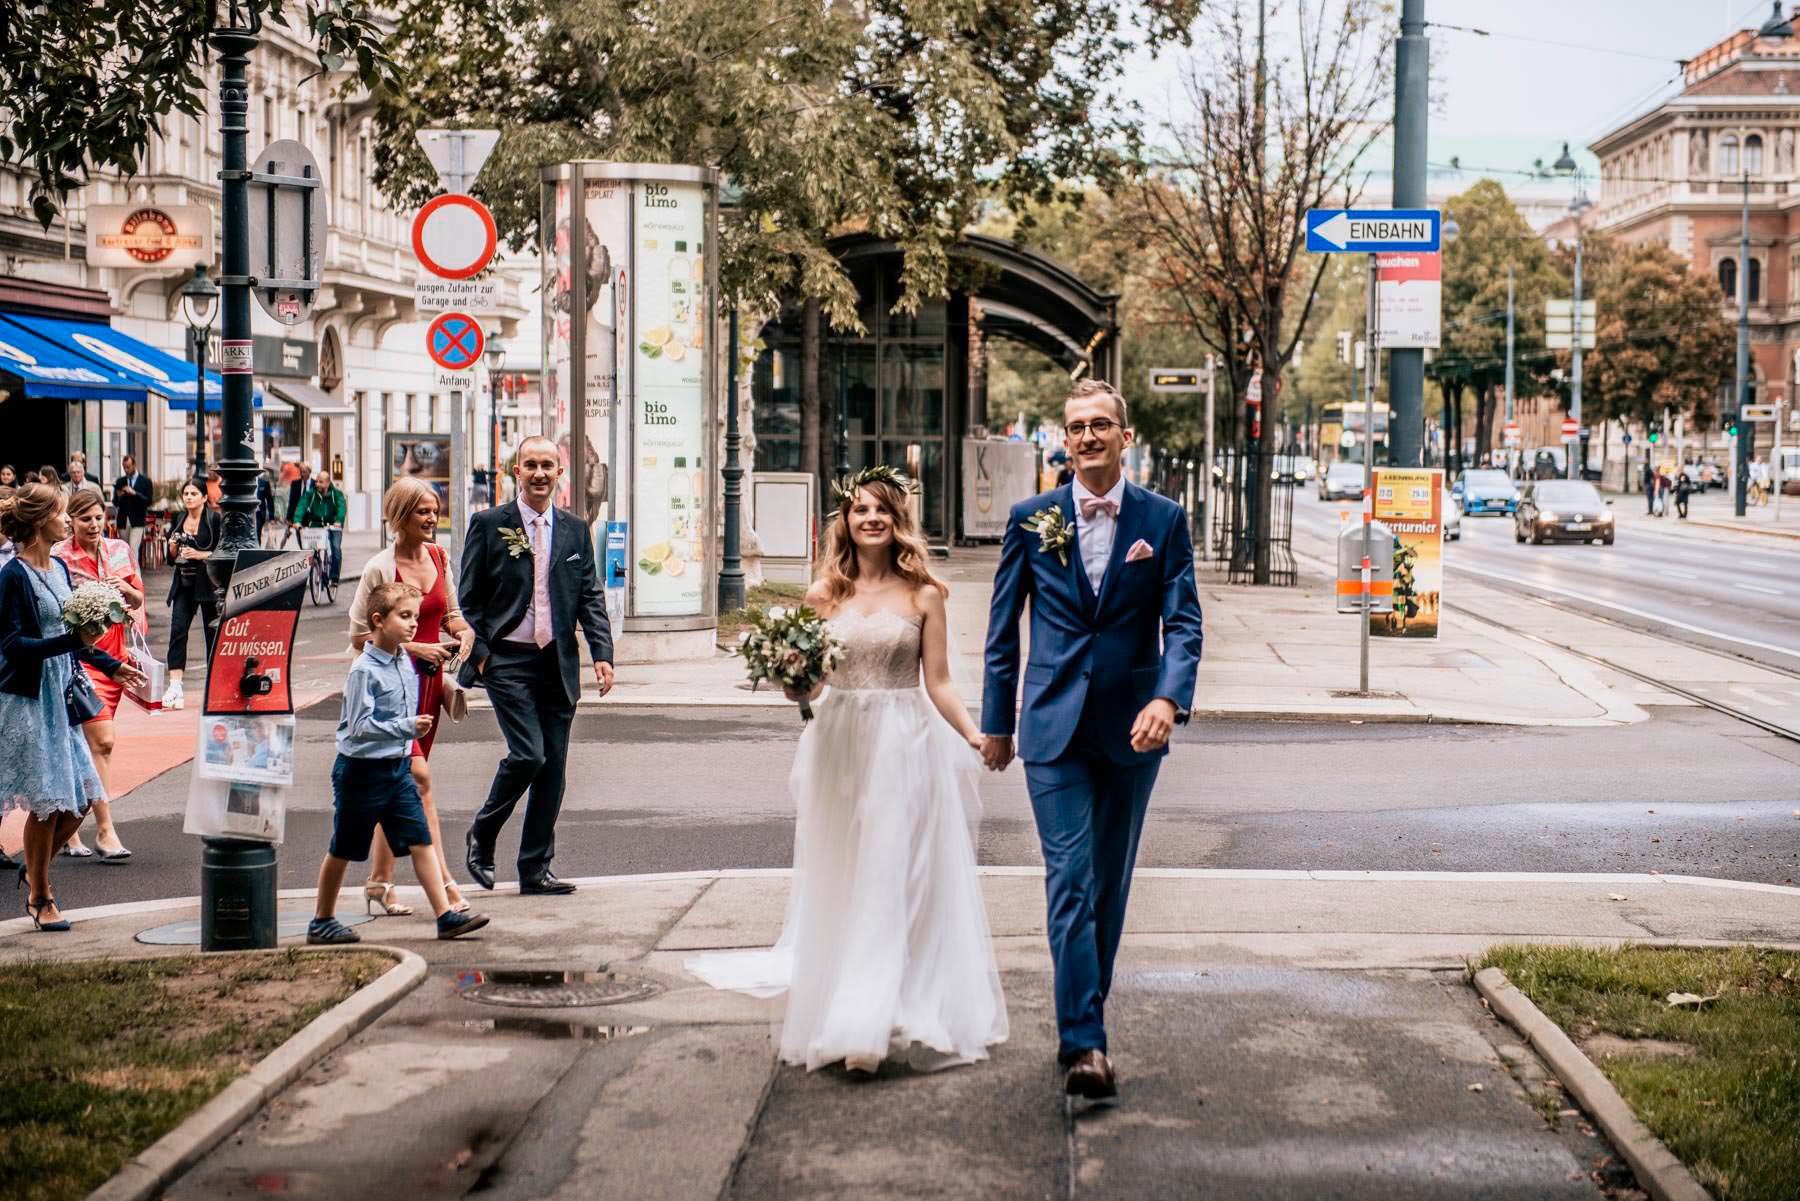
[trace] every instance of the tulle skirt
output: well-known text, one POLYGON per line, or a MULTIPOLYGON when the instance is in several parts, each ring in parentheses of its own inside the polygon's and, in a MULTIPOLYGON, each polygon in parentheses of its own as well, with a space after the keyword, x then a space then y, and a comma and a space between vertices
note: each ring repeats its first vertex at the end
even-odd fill
POLYGON ((890 690, 834 690, 815 705, 817 716, 802 735, 789 782, 797 810, 793 884, 782 935, 774 949, 702 955, 686 963, 689 971, 717 987, 769 995, 786 988, 778 1048, 784 1061, 811 1069, 852 1056, 900 1058, 925 1071, 979 1060, 1008 1035, 1007 1017, 974 860, 980 759, 940 717, 921 688, 890 690))

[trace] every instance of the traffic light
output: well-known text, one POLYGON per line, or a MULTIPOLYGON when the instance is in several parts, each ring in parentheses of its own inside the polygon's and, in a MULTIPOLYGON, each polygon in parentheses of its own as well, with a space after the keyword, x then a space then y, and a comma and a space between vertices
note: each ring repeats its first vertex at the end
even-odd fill
POLYGON ((1724 429, 1728 437, 1736 438, 1738 434, 1738 423, 1736 417, 1728 417, 1725 421, 1724 429))
POLYGON ((1659 443, 1661 435, 1660 425, 1656 424, 1651 424, 1648 428, 1647 439, 1649 443, 1653 445, 1659 443))
POLYGON ((1336 334, 1336 343, 1337 357, 1340 362, 1349 363, 1351 359, 1351 333, 1347 331, 1341 331, 1336 334))

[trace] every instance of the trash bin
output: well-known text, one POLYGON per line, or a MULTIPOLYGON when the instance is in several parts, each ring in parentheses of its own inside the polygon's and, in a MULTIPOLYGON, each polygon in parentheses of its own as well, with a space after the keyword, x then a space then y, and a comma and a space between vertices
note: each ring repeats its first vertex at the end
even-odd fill
MULTIPOLYGON (((1364 554, 1364 529, 1362 523, 1348 522, 1338 536, 1336 607, 1338 613, 1356 614, 1363 611, 1361 589, 1361 566, 1364 554)), ((1370 521, 1368 537, 1368 553, 1371 565, 1371 600, 1369 611, 1373 613, 1393 612, 1394 573, 1393 568, 1393 535, 1390 527, 1379 521, 1370 521)))
POLYGON ((276 847, 270 842, 205 837, 201 873, 201 947, 203 951, 227 951, 271 949, 277 946, 276 847))

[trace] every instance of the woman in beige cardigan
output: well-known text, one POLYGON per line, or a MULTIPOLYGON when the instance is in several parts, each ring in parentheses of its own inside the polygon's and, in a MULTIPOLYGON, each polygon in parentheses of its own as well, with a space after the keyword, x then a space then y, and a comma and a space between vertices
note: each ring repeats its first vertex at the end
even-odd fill
MULTIPOLYGON (((359 654, 371 634, 367 619, 369 596, 376 587, 397 580, 419 588, 421 596, 416 640, 405 645, 419 677, 420 714, 438 719, 447 702, 453 720, 460 720, 464 713, 462 692, 455 690, 452 662, 470 653, 475 634, 460 612, 447 555, 433 541, 439 515, 439 498, 434 488, 416 477, 402 477, 389 488, 383 499, 383 517, 395 541, 369 560, 350 606, 351 648, 359 654)), ((451 908, 462 912, 469 909, 450 873, 433 796, 428 759, 437 724, 431 733, 413 743, 411 765, 451 908)), ((411 908, 396 902, 392 880, 394 857, 383 837, 374 839, 371 873, 365 887, 365 908, 395 915, 410 914, 411 908)))

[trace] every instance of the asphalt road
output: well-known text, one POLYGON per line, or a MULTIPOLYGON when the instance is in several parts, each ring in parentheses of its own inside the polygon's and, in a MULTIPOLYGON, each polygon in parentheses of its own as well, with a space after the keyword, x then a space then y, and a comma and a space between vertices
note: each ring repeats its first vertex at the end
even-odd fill
MULTIPOLYGON (((1752 537, 1695 537, 1661 528, 1678 520, 1618 522, 1615 545, 1569 544, 1532 545, 1515 543, 1510 516, 1464 517, 1461 540, 1446 547, 1446 566, 1453 580, 1458 571, 1481 582, 1550 597, 1571 608, 1790 671, 1800 672, 1800 544, 1752 537)), ((1320 553, 1340 527, 1339 511, 1359 507, 1354 504, 1321 502, 1314 491, 1301 488, 1294 499, 1296 543, 1320 553)), ((1642 503, 1640 498, 1620 497, 1614 511, 1642 503)))
MULTIPOLYGON (((1178 732, 1154 798, 1139 862, 1148 867, 1665 872, 1780 883, 1800 880, 1800 819, 1794 815, 1800 746, 1709 711, 1666 707, 1642 724, 1601 730, 1209 720, 1178 732)), ((793 824, 786 787, 799 724, 784 709, 620 711, 578 718, 555 869, 565 876, 790 865, 793 824)), ((197 893, 199 841, 180 832, 189 774, 184 767, 164 774, 121 801, 117 820, 136 857, 124 866, 60 859, 56 887, 71 907, 197 893)), ((328 777, 336 703, 327 701, 302 715, 297 778, 314 784, 296 792, 280 854, 282 888, 311 884, 330 829, 328 777)), ((457 876, 464 832, 503 750, 490 713, 442 733, 431 759, 457 876)), ((1041 863, 1022 773, 1016 768, 984 779, 980 859, 992 865, 1041 863)), ((497 850, 501 877, 513 877, 517 815, 497 850)))

